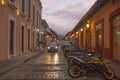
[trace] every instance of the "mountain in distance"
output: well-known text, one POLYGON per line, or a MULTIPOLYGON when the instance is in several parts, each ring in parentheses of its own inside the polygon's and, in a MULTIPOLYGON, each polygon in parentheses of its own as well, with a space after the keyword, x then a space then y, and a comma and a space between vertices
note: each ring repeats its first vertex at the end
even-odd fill
POLYGON ((63 35, 58 35, 58 40, 62 40, 64 37, 63 35))

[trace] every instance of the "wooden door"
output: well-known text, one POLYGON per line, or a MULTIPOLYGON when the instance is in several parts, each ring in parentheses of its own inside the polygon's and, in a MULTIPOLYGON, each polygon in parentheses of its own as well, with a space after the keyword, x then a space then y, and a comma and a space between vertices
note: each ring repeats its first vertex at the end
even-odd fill
POLYGON ((101 47, 102 44, 103 46, 102 37, 102 30, 100 30, 96 32, 96 50, 98 51, 101 47))
POLYGON ((13 55, 14 53, 14 21, 10 20, 10 55, 13 55))
POLYGON ((83 37, 83 30, 81 33, 81 46, 83 49, 83 40, 84 42, 83 37))
POLYGON ((21 36, 22 34, 21 38, 22 36, 21 41, 21 51, 24 52, 24 26, 22 26, 22 32, 21 36))
POLYGON ((90 50, 91 46, 91 32, 89 31, 87 31, 87 44, 86 42, 87 46, 87 50, 90 50))
POLYGON ((33 32, 33 50, 34 48, 34 30, 33 32))
POLYGON ((28 29, 28 50, 30 50, 30 29, 28 29))

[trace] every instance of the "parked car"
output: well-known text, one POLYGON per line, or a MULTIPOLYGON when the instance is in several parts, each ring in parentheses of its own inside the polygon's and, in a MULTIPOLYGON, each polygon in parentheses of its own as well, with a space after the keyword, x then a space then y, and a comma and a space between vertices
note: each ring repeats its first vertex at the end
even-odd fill
POLYGON ((71 45, 70 41, 63 41, 62 43, 62 47, 61 45, 63 52, 67 52, 64 50, 68 50, 71 46, 71 45))
POLYGON ((70 47, 71 45, 70 41, 63 41, 62 44, 63 49, 65 47, 70 47))
POLYGON ((56 43, 54 42, 52 42, 48 45, 47 50, 48 48, 48 52, 58 52, 58 47, 56 43))

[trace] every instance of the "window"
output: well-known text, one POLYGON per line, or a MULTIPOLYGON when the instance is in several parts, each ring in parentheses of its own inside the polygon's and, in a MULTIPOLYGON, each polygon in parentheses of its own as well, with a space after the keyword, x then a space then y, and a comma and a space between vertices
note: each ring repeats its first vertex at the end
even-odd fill
POLYGON ((33 23, 35 20, 35 5, 33 5, 33 23))
MULTIPOLYGON (((112 30, 113 28, 113 57, 115 60, 119 60, 120 62, 120 14, 118 14, 114 16, 113 19, 112 23, 113 27, 112 30)), ((112 35, 111 34, 111 36, 112 36, 112 35)))
POLYGON ((15 5, 16 4, 16 0, 10 0, 11 3, 15 5))
POLYGON ((16 8, 16 0, 9 0, 9 2, 11 5, 11 7, 16 8))
POLYGON ((30 14, 31 10, 30 7, 31 9, 31 0, 28 0, 28 18, 30 18, 30 14))
POLYGON ((25 4, 25 0, 21 0, 21 11, 24 15, 26 11, 25 4))

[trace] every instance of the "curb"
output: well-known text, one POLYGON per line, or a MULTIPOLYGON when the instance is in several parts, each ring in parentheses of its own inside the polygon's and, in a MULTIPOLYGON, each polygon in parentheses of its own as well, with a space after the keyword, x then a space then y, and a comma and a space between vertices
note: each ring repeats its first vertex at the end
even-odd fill
POLYGON ((33 54, 29 57, 25 59, 24 59, 21 61, 17 63, 12 65, 9 67, 5 69, 0 72, 0 77, 1 77, 7 73, 15 68, 20 66, 24 64, 26 62, 35 57, 36 57, 42 53, 36 53, 38 54, 33 54))

